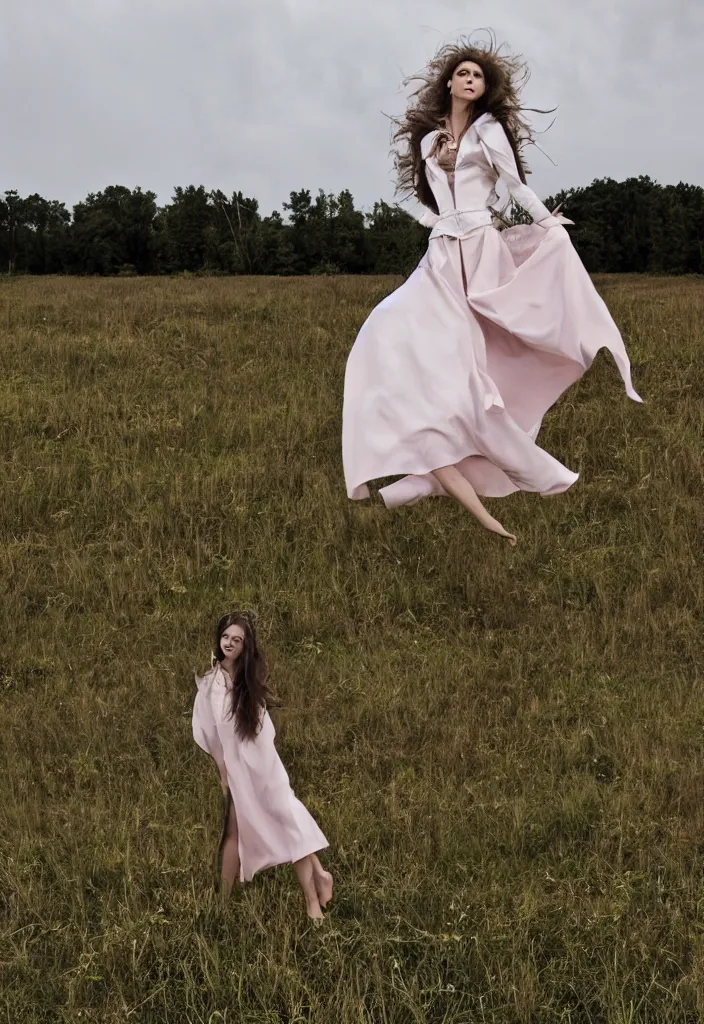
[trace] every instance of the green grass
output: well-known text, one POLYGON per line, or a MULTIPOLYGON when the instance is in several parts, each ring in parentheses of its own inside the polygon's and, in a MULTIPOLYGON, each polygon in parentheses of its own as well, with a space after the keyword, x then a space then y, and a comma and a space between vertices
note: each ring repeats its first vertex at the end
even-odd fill
POLYGON ((447 500, 388 513, 379 502, 347 502, 340 460, 340 414, 345 357, 368 310, 397 282, 379 278, 244 279, 14 280, 0 284, 2 472, 0 594, 2 729, 0 736, 0 1020, 10 1023, 145 1021, 175 1024, 499 1024, 692 1022, 704 1019, 704 698, 702 694, 704 281, 633 277, 597 281, 626 337, 644 407, 627 401, 614 367, 605 355, 546 418, 540 442, 583 477, 566 495, 549 499, 523 493, 489 505, 520 538, 513 550, 447 500), (221 612, 242 604, 256 607, 284 707, 275 713, 279 750, 297 791, 331 840, 324 862, 336 873, 336 899, 323 929, 310 930, 291 870, 266 871, 222 909, 212 891, 221 806, 216 774, 191 737, 192 670, 207 665, 211 627, 221 612))

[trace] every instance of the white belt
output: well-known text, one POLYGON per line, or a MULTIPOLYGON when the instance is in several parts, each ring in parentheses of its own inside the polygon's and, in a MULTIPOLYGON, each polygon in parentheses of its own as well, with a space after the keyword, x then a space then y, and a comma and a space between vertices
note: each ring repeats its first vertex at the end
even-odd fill
POLYGON ((490 226, 493 221, 493 213, 487 208, 477 210, 450 210, 438 215, 434 214, 430 210, 424 212, 421 221, 426 226, 432 228, 430 238, 441 236, 450 236, 456 238, 464 238, 473 231, 480 227, 490 226))

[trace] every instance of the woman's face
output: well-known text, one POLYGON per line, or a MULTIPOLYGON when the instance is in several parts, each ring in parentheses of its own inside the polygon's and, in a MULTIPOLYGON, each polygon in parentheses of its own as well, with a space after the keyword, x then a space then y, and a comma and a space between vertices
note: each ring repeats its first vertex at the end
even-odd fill
POLYGON ((486 92, 486 84, 483 71, 479 65, 471 61, 463 61, 455 70, 448 84, 452 98, 468 102, 475 102, 486 92))
POLYGON ((242 626, 234 624, 228 627, 221 636, 220 641, 221 650, 226 660, 234 662, 238 659, 244 648, 245 632, 242 626))

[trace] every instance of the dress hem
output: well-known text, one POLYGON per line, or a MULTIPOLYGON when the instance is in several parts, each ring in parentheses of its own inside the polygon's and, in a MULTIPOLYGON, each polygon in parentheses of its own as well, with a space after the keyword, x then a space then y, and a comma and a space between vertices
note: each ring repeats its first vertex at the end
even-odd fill
POLYGON ((321 844, 316 844, 311 847, 310 843, 306 844, 287 859, 283 860, 278 859, 263 863, 247 874, 242 866, 240 873, 240 882, 245 883, 251 882, 255 875, 266 869, 293 864, 304 858, 313 854, 329 848, 329 843, 325 842, 321 844))
POLYGON ((432 496, 447 497, 447 493, 435 478, 430 479, 435 469, 450 465, 458 466, 462 473, 461 464, 466 458, 479 457, 490 463, 493 469, 502 472, 510 485, 492 493, 479 488, 472 484, 480 497, 499 499, 515 492, 535 493, 545 497, 565 492, 577 482, 579 474, 564 467, 564 477, 547 487, 527 487, 516 484, 507 471, 493 463, 485 456, 465 456, 450 462, 440 463, 432 469, 392 470, 378 475, 347 490, 348 499, 356 501, 371 498, 369 483, 374 480, 397 475, 399 479, 378 490, 387 509, 405 505, 414 505, 423 498, 432 496), (387 498, 388 491, 411 477, 416 485, 417 494, 408 501, 388 503, 387 498))

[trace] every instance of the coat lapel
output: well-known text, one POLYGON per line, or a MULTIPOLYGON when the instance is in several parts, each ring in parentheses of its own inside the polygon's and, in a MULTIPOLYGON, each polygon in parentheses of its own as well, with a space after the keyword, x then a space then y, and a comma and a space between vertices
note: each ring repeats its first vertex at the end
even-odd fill
POLYGON ((492 115, 488 112, 484 112, 477 120, 473 122, 469 129, 463 135, 458 149, 457 158, 458 165, 464 152, 470 144, 470 136, 476 128, 478 136, 480 133, 481 126, 485 124, 488 120, 492 119, 492 115))
MULTIPOLYGON (((464 134, 460 142, 457 155, 457 160, 459 161, 464 151, 470 144, 469 137, 473 130, 477 128, 477 134, 480 135, 480 128, 489 121, 493 119, 493 115, 487 111, 476 120, 464 134)), ((426 134, 421 140, 421 158, 426 161, 441 130, 437 129, 426 134)))
POLYGON ((425 135, 421 140, 420 146, 422 159, 426 160, 431 151, 437 137, 440 133, 439 129, 436 129, 425 135))

